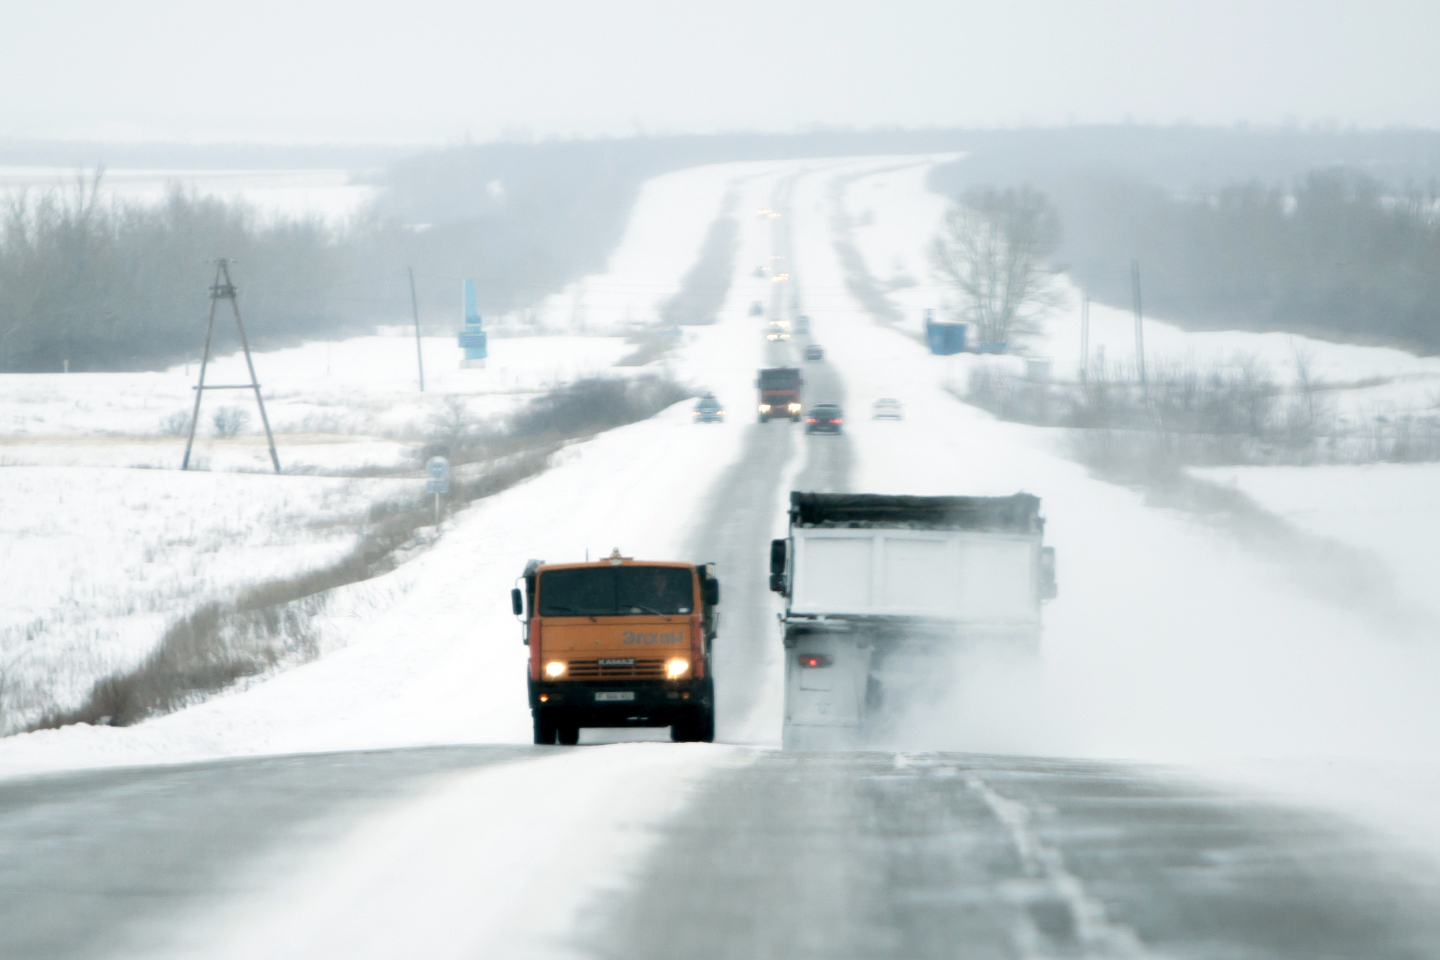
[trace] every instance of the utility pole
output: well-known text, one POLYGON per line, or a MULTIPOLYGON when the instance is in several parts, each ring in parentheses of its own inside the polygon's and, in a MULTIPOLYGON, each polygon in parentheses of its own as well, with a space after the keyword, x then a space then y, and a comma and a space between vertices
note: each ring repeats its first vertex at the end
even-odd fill
POLYGON ((1079 379, 1082 384, 1086 383, 1088 366, 1089 311, 1089 299, 1088 294, 1083 294, 1081 308, 1081 338, 1079 379))
POLYGON ((236 389, 253 389, 267 437, 271 459, 277 474, 281 471, 275 444, 265 408, 237 301, 236 291, 228 271, 229 259, 221 258, 216 261, 217 267, 214 281, 210 288, 211 303, 198 383, 194 388, 196 397, 188 439, 181 470, 187 470, 194 441, 203 394, 207 390, 236 389), (250 376, 250 384, 205 385, 205 379, 211 347, 217 302, 223 299, 230 302, 250 376))
POLYGON ((420 392, 425 392, 423 368, 423 355, 421 347, 421 337, 416 290, 413 267, 407 267, 412 301, 412 311, 414 320, 417 355, 417 362, 419 374, 419 386, 420 392))
POLYGON ((1134 307, 1136 354, 1137 369, 1140 383, 1143 387, 1147 383, 1145 363, 1140 274, 1138 259, 1132 259, 1132 287, 1134 307))

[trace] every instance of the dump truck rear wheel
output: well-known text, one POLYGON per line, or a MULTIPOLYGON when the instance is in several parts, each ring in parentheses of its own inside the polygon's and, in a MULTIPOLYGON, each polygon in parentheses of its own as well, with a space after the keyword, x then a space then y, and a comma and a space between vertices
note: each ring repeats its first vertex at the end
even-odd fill
POLYGON ((579 727, 575 726, 560 726, 558 729, 558 740, 561 745, 574 745, 578 744, 579 734, 579 727))
POLYGON ((552 745, 556 743, 557 729, 556 725, 537 712, 534 717, 534 743, 538 745, 552 745))

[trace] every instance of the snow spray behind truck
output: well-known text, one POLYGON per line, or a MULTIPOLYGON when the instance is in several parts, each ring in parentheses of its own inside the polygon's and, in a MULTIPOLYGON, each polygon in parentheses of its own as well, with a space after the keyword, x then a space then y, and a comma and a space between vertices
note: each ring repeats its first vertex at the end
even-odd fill
POLYGON ((981 643, 1021 651, 1039 649, 1042 601, 1056 596, 1053 548, 1044 547, 1039 498, 1022 493, 1006 497, 931 497, 791 492, 788 538, 772 541, 770 588, 786 597, 782 623, 786 662, 783 743, 787 749, 841 749, 864 745, 886 719, 907 708, 938 675, 936 662, 981 643))
POLYGON ((670 726, 675 741, 713 741, 714 701, 710 656, 718 625, 719 584, 713 564, 633 560, 614 551, 607 559, 593 563, 549 564, 532 559, 522 573, 523 587, 512 590, 512 609, 517 617, 525 616, 524 642, 530 647, 529 696, 536 744, 576 744, 581 727, 670 726))

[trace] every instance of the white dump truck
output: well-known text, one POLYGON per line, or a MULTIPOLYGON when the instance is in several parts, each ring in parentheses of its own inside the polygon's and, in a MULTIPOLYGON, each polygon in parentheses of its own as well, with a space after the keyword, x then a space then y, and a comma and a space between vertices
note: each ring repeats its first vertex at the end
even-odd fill
POLYGON ((1056 596, 1054 548, 1044 547, 1039 498, 1023 493, 1002 497, 933 497, 791 492, 789 537, 772 541, 770 588, 786 598, 782 622, 786 655, 783 743, 787 749, 844 749, 862 746, 883 731, 886 720, 914 707, 915 697, 944 695, 933 688, 959 653, 981 646, 1016 652, 1037 651, 1041 633, 1041 603, 1056 596))

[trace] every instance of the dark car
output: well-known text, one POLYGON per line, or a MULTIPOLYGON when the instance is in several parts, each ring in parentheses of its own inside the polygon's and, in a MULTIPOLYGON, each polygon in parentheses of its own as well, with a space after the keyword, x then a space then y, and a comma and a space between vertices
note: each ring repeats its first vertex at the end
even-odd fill
POLYGON ((842 433, 843 413, 839 404, 829 403, 822 403, 814 406, 809 412, 806 419, 806 433, 817 433, 824 432, 837 434, 842 433))
POLYGON ((723 407, 715 396, 707 393, 701 397, 694 408, 692 416, 695 423, 724 422, 724 411, 723 407))
POLYGON ((800 315, 793 321, 793 332, 800 334, 807 334, 810 332, 809 317, 806 315, 800 315))
POLYGON ((822 347, 818 345, 812 344, 805 348, 804 355, 804 360, 809 361, 819 361, 824 359, 824 352, 822 347))

